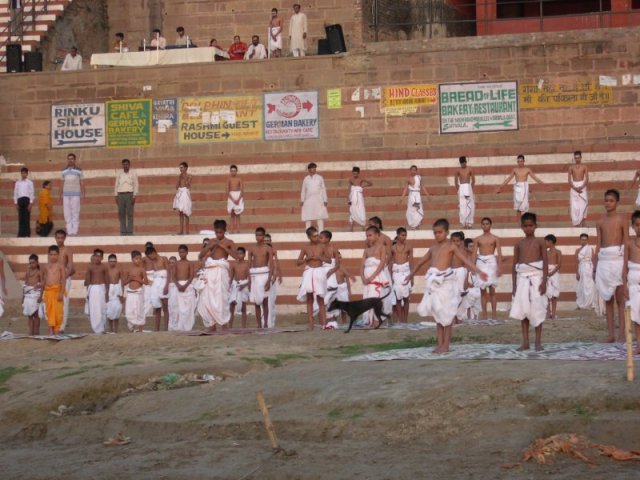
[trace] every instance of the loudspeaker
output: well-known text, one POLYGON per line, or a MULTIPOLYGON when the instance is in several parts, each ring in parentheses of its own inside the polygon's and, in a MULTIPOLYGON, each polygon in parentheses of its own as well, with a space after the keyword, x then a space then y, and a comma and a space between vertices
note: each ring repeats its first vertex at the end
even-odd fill
POLYGON ((6 44, 6 71, 9 73, 22 72, 22 48, 20 44, 6 44))
POLYGON ((331 53, 343 53, 347 51, 342 28, 341 24, 337 24, 333 25, 325 26, 326 36, 328 40, 331 53))
POLYGON ((43 71, 43 57, 41 52, 25 52, 24 57, 24 72, 39 72, 43 71))
POLYGON ((332 53, 330 49, 329 40, 327 39, 319 39, 318 42, 318 55, 328 55, 332 53))

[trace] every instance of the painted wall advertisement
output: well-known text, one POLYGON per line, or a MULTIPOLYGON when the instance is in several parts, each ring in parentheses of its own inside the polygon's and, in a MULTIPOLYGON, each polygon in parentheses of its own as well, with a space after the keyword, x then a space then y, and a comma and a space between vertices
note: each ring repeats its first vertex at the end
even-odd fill
POLYGON ((262 129, 263 125, 262 110, 262 95, 246 96, 191 97, 179 99, 178 120, 178 140, 180 144, 196 144, 222 142, 255 141, 262 140, 262 129))
POLYGON ((589 82, 559 83, 519 84, 519 100, 520 108, 544 108, 565 107, 596 106, 610 104, 613 100, 613 91, 611 86, 602 86, 594 81, 589 82))
POLYGON ((440 84, 439 89, 440 113, 440 133, 455 133, 518 130, 518 89, 516 80, 508 82, 474 83, 452 84, 440 84))
POLYGON ((382 90, 381 107, 381 111, 387 115, 405 115, 411 113, 417 113, 418 107, 423 106, 435 105, 438 100, 438 87, 434 84, 414 84, 412 85, 403 85, 384 87, 382 90))
POLYGON ((105 103, 91 103, 87 104, 77 104, 51 105, 51 129, 50 133, 51 143, 51 148, 101 147, 105 145, 105 103))
POLYGON ((174 97, 170 99, 153 99, 152 109, 153 107, 152 119, 152 126, 157 128, 158 133, 163 133, 177 124, 177 101, 174 97))
POLYGON ((111 148, 142 147, 151 145, 152 102, 151 99, 137 99, 135 100, 121 100, 109 101, 106 103, 107 119, 107 147, 111 148))
POLYGON ((265 140, 281 140, 319 138, 318 113, 318 91, 308 91, 306 92, 294 92, 265 94, 265 123, 264 136, 265 140))

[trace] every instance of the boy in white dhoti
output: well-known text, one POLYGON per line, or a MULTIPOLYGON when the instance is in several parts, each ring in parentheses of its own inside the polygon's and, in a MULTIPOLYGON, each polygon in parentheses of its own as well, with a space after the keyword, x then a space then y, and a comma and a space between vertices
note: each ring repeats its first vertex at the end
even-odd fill
MULTIPOLYGON (((468 272, 464 287, 465 289, 465 293, 462 298, 461 305, 467 319, 475 320, 478 318, 481 311, 481 293, 480 288, 476 286, 477 283, 475 274, 468 272)), ((474 240, 470 238, 465 238, 464 243, 464 249, 466 258, 473 263, 473 260, 475 256, 476 248, 474 240)))
POLYGON ((269 315, 267 321, 267 328, 275 328, 276 320, 276 309, 277 289, 277 285, 283 283, 282 271, 280 267, 277 250, 272 243, 271 235, 268 232, 265 236, 265 242, 271 247, 273 258, 274 274, 272 277, 272 284, 269 290, 269 315))
POLYGON ((153 282, 154 271, 153 263, 148 256, 146 252, 150 247, 154 247, 152 242, 149 241, 145 243, 144 249, 145 255, 141 259, 141 265, 145 271, 148 282, 142 286, 144 293, 143 297, 144 301, 144 308, 145 316, 151 316, 153 313, 153 308, 151 304, 151 285, 153 282))
POLYGON ((110 254, 108 257, 108 273, 109 277, 108 296, 108 300, 106 306, 106 316, 108 323, 110 333, 117 333, 119 325, 119 319, 122 313, 122 308, 124 300, 124 293, 122 284, 123 280, 123 276, 117 262, 117 258, 115 254, 110 254))
POLYGON ((616 340, 615 332, 614 303, 618 305, 619 322, 618 341, 624 341, 624 312, 625 300, 623 284, 624 254, 624 247, 628 239, 628 226, 623 216, 616 211, 620 196, 618 191, 614 189, 605 191, 604 200, 605 214, 596 224, 597 237, 596 254, 596 273, 595 284, 600 297, 605 302, 608 333, 607 343, 612 343, 616 340))
POLYGON ((242 180, 237 176, 238 170, 237 165, 230 165, 230 177, 227 182, 227 211, 231 217, 230 233, 239 233, 240 229, 240 216, 244 210, 244 193, 242 180))
POLYGON ((282 20, 278 16, 278 12, 277 8, 272 8, 268 34, 268 43, 269 57, 280 57, 282 49, 282 20))
MULTIPOLYGON (((454 273, 456 284, 458 303, 459 301, 454 323, 460 325, 465 317, 466 309, 463 305, 463 298, 465 291, 465 287, 468 276, 468 271, 457 257, 453 257, 451 267, 454 273)), ((469 261, 473 261, 468 258, 464 249, 465 234, 461 231, 451 233, 451 243, 460 250, 463 255, 469 261)))
POLYGON ((586 166, 581 163, 582 155, 580 151, 574 151, 574 165, 569 166, 568 175, 568 181, 570 189, 570 212, 572 225, 584 227, 588 209, 588 197, 587 188, 589 181, 588 171, 586 166))
POLYGON ((229 300, 230 308, 230 316, 229 327, 233 328, 234 316, 236 312, 241 312, 241 324, 242 328, 247 328, 247 304, 250 300, 250 288, 249 281, 250 279, 249 264, 245 259, 246 251, 245 247, 238 247, 237 252, 238 256, 237 261, 230 263, 230 275, 231 287, 229 300))
POLYGON ((402 323, 407 323, 410 303, 410 296, 413 284, 406 284, 405 281, 411 270, 411 264, 413 260, 413 250, 411 245, 406 242, 407 232, 405 228, 401 227, 396 230, 396 240, 391 249, 391 268, 393 291, 394 311, 396 320, 402 323))
POLYGON ((417 166, 414 165, 410 167, 410 174, 401 196, 400 201, 401 204, 406 196, 407 198, 407 203, 406 218, 408 226, 413 229, 417 229, 421 223, 424 217, 424 213, 421 194, 429 195, 429 194, 422 182, 420 174, 419 176, 417 166))
POLYGON ((168 330, 169 318, 168 300, 169 286, 171 280, 169 277, 169 262, 167 258, 159 255, 154 247, 149 247, 144 251, 151 263, 153 270, 153 278, 148 293, 150 297, 150 301, 154 316, 155 324, 155 331, 168 330), (164 328, 161 323, 161 316, 164 315, 164 328))
MULTIPOLYGON (((331 260, 322 264, 325 270, 326 282, 326 294, 324 298, 325 309, 327 309, 333 300, 336 299, 338 286, 336 273, 340 267, 339 256, 339 251, 331 244, 332 234, 329 230, 324 230, 319 233, 319 242, 324 246, 326 254, 331 260)), ((326 316, 328 320, 332 320, 340 314, 338 309, 326 312, 326 316)))
POLYGON ((294 4, 293 7, 294 13, 290 18, 289 31, 290 49, 294 57, 302 56, 303 58, 306 54, 307 24, 307 18, 305 14, 300 12, 300 4, 294 4))
POLYGON ((628 188, 631 189, 638 188, 638 192, 636 197, 635 204, 636 208, 640 209, 640 169, 635 172, 635 173, 633 178, 628 188))
MULTIPOLYGON (((383 243, 379 241, 381 232, 377 226, 369 226, 366 231, 366 239, 367 247, 364 251, 363 255, 361 271, 361 277, 363 284, 363 299, 370 298, 383 298, 383 313, 390 315, 392 311, 393 302, 392 287, 391 280, 387 264, 387 253, 383 243)), ((372 327, 376 320, 375 312, 371 309, 368 313, 368 326, 372 327)))
POLYGON ((356 166, 352 167, 352 176, 349 180, 348 200, 349 210, 349 219, 350 231, 353 231, 354 222, 364 228, 366 224, 366 209, 364 199, 364 188, 372 186, 372 183, 364 179, 360 178, 360 168, 356 166))
POLYGON ((475 245, 477 249, 477 255, 475 258, 475 264, 479 269, 487 274, 487 279, 485 282, 476 276, 476 285, 481 291, 482 319, 487 320, 488 316, 487 305, 490 300, 492 311, 492 318, 497 319, 497 311, 496 288, 498 284, 498 280, 501 274, 502 256, 500 238, 491 233, 492 221, 489 217, 484 217, 481 221, 481 226, 484 233, 475 239, 475 245))
POLYGON ((640 354, 640 248, 639 244, 640 236, 640 211, 636 210, 631 217, 631 224, 636 236, 629 239, 625 251, 625 267, 623 275, 626 288, 625 293, 629 301, 627 303, 631 311, 631 319, 635 326, 636 340, 636 354, 640 354))
POLYGON ((195 277, 195 265, 187 259, 188 253, 188 246, 183 244, 178 247, 178 252, 179 258, 172 267, 171 275, 171 282, 169 288, 169 331, 189 331, 193 329, 195 322, 195 318, 196 298, 192 283, 195 277))
POLYGON ((475 200, 473 191, 473 187, 475 183, 475 177, 473 172, 467 165, 467 157, 462 155, 459 159, 460 167, 457 171, 454 180, 458 197, 459 209, 459 220, 463 228, 471 228, 474 222, 475 208, 475 200))
MULTIPOLYGON (((31 254, 29 257, 29 265, 25 275, 23 291, 23 314, 28 317, 29 335, 39 335, 40 327, 40 318, 39 314, 42 301, 44 280, 43 273, 40 268, 37 255, 31 254)), ((4 286, 4 277, 0 277, 0 303, 3 296, 1 291, 4 286)), ((4 267, 0 258, 0 268, 4 267)))
POLYGON ((422 300, 418 307, 418 314, 422 317, 433 316, 437 324, 438 345, 434 353, 445 353, 449 351, 453 323, 459 304, 459 294, 454 272, 452 268, 452 262, 455 256, 469 270, 477 273, 483 280, 487 280, 487 275, 470 262, 457 246, 448 240, 449 222, 445 219, 438 219, 433 225, 433 231, 435 242, 422 259, 417 262, 406 279, 408 285, 423 265, 429 262, 430 266, 425 277, 425 292, 422 300))
POLYGON ((69 247, 65 245, 67 235, 65 230, 60 229, 55 232, 55 240, 60 252, 59 257, 59 263, 66 269, 65 290, 63 301, 63 307, 64 311, 63 316, 63 323, 59 333, 64 333, 67 324, 69 313, 69 297, 72 285, 72 276, 76 273, 73 258, 73 250, 69 247))
POLYGON ((308 321, 308 330, 312 331, 314 328, 314 312, 313 307, 315 299, 318 305, 318 314, 321 327, 324 327, 326 323, 326 314, 324 304, 324 298, 326 294, 326 271, 322 263, 327 263, 331 260, 326 253, 324 245, 320 244, 318 231, 314 227, 310 227, 305 230, 310 243, 302 248, 295 265, 301 266, 305 266, 299 291, 296 299, 301 302, 306 301, 308 321))
POLYGON ((518 218, 524 213, 529 212, 529 189, 528 180, 529 176, 535 181, 540 184, 544 183, 532 172, 530 168, 524 166, 525 160, 524 155, 518 155, 517 160, 517 166, 500 186, 496 191, 496 193, 500 193, 503 186, 507 185, 514 177, 515 181, 513 192, 514 209, 518 218))
POLYGON ((146 322, 145 301, 144 302, 145 291, 143 287, 149 283, 145 270, 142 266, 142 257, 139 251, 135 250, 131 252, 132 265, 126 274, 124 281, 124 286, 126 290, 125 309, 125 314, 129 329, 134 332, 142 332, 146 322))
POLYGON ((580 242, 581 246, 575 251, 577 268, 576 277, 577 282, 576 291, 576 304, 579 309, 594 309, 597 303, 595 285, 593 275, 594 271, 593 260, 594 254, 593 247, 588 244, 588 235, 584 233, 580 235, 580 242))
POLYGON ((192 182, 192 176, 187 173, 188 165, 186 162, 182 162, 179 166, 180 173, 176 185, 176 194, 173 203, 173 209, 178 211, 179 214, 180 228, 178 235, 189 234, 189 218, 192 213, 192 203, 190 190, 192 182))
POLYGON ((312 222, 316 222, 317 230, 321 232, 324 228, 324 220, 328 218, 327 206, 328 204, 328 199, 324 181, 322 177, 317 174, 317 165, 313 162, 308 164, 307 168, 309 174, 304 178, 301 193, 301 217, 303 222, 305 222, 305 228, 312 226, 312 222))
POLYGON ((521 218, 521 227, 526 236, 514 246, 514 257, 512 273, 512 305, 510 313, 510 317, 521 321, 522 335, 522 344, 518 350, 522 351, 530 349, 529 334, 529 325, 533 326, 535 330, 535 348, 537 352, 543 350, 541 338, 542 326, 547 314, 547 298, 546 293, 548 274, 547 250, 543 240, 535 237, 535 231, 537 227, 537 216, 533 213, 524 213, 521 218))
POLYGON ((267 323, 264 319, 268 319, 269 301, 269 290, 271 286, 273 273, 273 260, 272 249, 265 241, 266 230, 262 227, 258 227, 255 231, 256 244, 248 248, 248 259, 250 266, 250 302, 255 305, 256 319, 258 328, 267 328, 267 323))
POLYGON ((106 304, 108 300, 109 276, 107 268, 101 261, 100 249, 96 249, 91 257, 91 263, 87 270, 85 278, 85 286, 87 289, 87 311, 93 332, 99 334, 104 333, 106 320, 106 304))
POLYGON ((548 305, 548 318, 555 320, 556 316, 557 303, 560 293, 560 275, 559 273, 562 266, 562 254, 556 247, 557 240, 555 236, 550 234, 545 237, 545 245, 547 249, 548 271, 548 278, 547 282, 546 295, 549 300, 548 305))

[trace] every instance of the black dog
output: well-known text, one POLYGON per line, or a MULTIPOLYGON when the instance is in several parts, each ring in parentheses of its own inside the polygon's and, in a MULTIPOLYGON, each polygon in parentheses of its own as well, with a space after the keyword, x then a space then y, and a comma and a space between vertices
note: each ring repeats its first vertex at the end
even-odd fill
POLYGON ((349 333, 356 319, 363 313, 373 309, 376 316, 379 322, 375 329, 379 328, 382 324, 385 318, 389 318, 390 316, 384 313, 382 309, 383 304, 382 300, 392 293, 390 292, 383 297, 379 298, 372 297, 357 301, 346 302, 337 300, 332 301, 328 308, 328 311, 339 310, 346 312, 350 319, 349 327, 344 333, 349 333))

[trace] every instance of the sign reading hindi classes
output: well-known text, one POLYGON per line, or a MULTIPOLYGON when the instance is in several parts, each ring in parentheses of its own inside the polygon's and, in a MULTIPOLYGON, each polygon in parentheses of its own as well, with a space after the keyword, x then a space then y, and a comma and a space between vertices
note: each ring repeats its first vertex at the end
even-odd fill
POLYGON ((105 145, 105 103, 91 103, 89 104, 77 104, 51 105, 51 148, 101 147, 105 145))
POLYGON ((179 99, 178 126, 179 144, 185 144, 249 141, 261 140, 263 123, 262 116, 262 96, 248 96, 191 97, 179 99))
POLYGON ((265 140, 284 140, 318 138, 319 134, 318 95, 317 91, 309 91, 305 92, 294 92, 265 94, 265 109, 264 113, 265 119, 265 140))
POLYGON ((151 99, 139 99, 135 100, 119 100, 109 101, 106 103, 107 117, 107 147, 112 148, 139 147, 149 146, 151 143, 152 103, 151 99))
POLYGON ((455 133, 518 130, 518 93, 517 82, 511 81, 509 82, 473 83, 455 84, 440 84, 439 89, 440 111, 440 133, 455 133))
POLYGON ((594 81, 589 82, 563 83, 519 84, 519 98, 520 108, 550 108, 565 107, 596 106, 610 104, 613 100, 613 96, 612 87, 599 85, 594 81))
POLYGON ((384 87, 382 91, 381 106, 382 112, 391 115, 402 115, 410 113, 416 113, 419 106, 430 105, 436 105, 438 98, 438 92, 437 85, 433 84, 413 84, 411 85, 404 85, 384 87))

